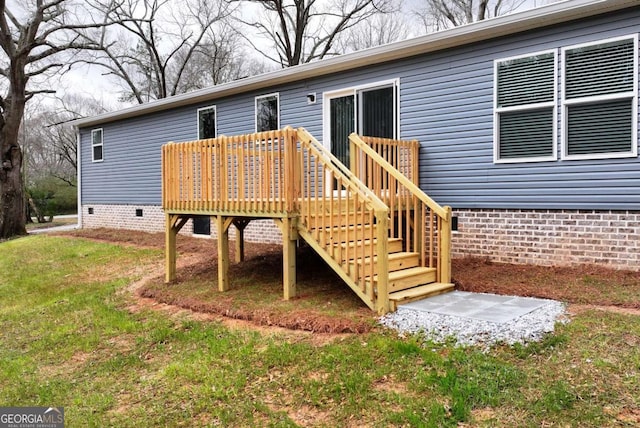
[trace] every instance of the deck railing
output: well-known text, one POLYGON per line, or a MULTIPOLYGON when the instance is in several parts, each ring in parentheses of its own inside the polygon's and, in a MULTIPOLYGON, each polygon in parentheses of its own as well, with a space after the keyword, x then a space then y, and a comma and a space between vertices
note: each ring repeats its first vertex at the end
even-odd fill
POLYGON ((388 207, 363 183, 351 174, 351 172, 320 143, 304 129, 298 129, 298 138, 300 142, 299 163, 301 167, 300 182, 301 195, 300 216, 300 233, 312 239, 305 239, 318 251, 325 251, 334 261, 334 268, 360 297, 373 309, 377 309, 381 313, 388 311, 389 304, 387 291, 388 273, 388 207))
POLYGON ((162 151, 163 197, 163 207, 174 212, 221 212, 246 214, 255 213, 282 215, 294 211, 297 199, 296 190, 290 183, 295 183, 295 165, 297 138, 297 132, 289 127, 282 130, 196 141, 181 143, 170 143, 163 146, 162 151))
POLYGON ((312 246, 371 308, 383 314, 389 310, 389 241, 393 238, 395 244, 402 239, 404 251, 420 253, 421 266, 437 268, 437 282, 450 283, 450 208, 440 206, 418 188, 417 143, 360 137, 355 134, 350 135, 351 163, 350 168, 344 165, 326 148, 304 129, 286 128, 282 130, 180 143, 169 143, 162 147, 163 206, 168 216, 185 214, 176 230, 193 214, 218 216, 218 227, 226 230, 231 219, 243 216, 250 218, 281 218, 282 228, 288 232, 291 227, 312 246))
POLYGON ((417 180, 417 167, 399 158, 401 150, 395 150, 395 164, 412 170, 408 176, 404 174, 383 156, 385 152, 384 147, 411 147, 411 143, 403 144, 386 140, 361 137, 356 134, 350 134, 351 170, 357 177, 361 177, 367 186, 390 208, 390 238, 402 238, 405 246, 405 250, 420 253, 421 266, 436 268, 438 282, 447 283, 451 282, 450 257, 451 233, 451 208, 440 206, 421 190, 410 176, 417 180))
MULTIPOLYGON (((419 149, 420 145, 417 140, 397 140, 384 138, 365 136, 360 136, 361 140, 385 160, 416 185, 419 185, 419 170, 418 166, 419 158, 419 149)), ((368 170, 361 172, 368 172, 363 176, 357 176, 371 189, 379 189, 376 193, 380 194, 379 190, 385 189, 389 183, 387 174, 377 173, 382 167, 378 164, 373 163, 368 166, 368 170)), ((352 161, 356 158, 350 157, 352 161)))

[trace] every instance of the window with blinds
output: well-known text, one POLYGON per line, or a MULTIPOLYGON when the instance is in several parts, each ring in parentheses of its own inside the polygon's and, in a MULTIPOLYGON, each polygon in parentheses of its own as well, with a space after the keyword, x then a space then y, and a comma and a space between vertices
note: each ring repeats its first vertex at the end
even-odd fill
POLYGON ((494 161, 499 162, 523 162, 556 160, 554 119, 556 115, 556 90, 557 86, 556 75, 556 56, 554 50, 499 60, 495 61, 495 134, 494 161))
POLYGON ((587 159, 637 156, 637 36, 629 36, 563 48, 563 155, 564 159, 587 159))

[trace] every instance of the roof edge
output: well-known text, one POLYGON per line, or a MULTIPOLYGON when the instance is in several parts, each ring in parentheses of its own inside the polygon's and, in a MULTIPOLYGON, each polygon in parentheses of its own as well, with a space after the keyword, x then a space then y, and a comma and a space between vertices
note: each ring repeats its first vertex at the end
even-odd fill
POLYGON ((78 127, 86 127, 129 118, 233 95, 263 88, 315 77, 329 73, 345 71, 376 63, 381 63, 500 37, 542 27, 619 10, 638 5, 636 0, 567 0, 527 10, 497 17, 417 37, 346 54, 331 58, 274 71, 138 105, 95 116, 73 120, 68 123, 78 127))

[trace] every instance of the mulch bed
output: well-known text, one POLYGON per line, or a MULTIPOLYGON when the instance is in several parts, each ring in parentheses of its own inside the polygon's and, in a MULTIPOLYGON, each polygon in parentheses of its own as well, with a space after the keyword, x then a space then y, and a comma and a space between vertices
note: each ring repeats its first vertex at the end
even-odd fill
MULTIPOLYGON (((640 272, 616 270, 601 266, 585 265, 565 267, 503 264, 480 258, 453 259, 452 268, 456 289, 467 291, 546 298, 572 303, 627 308, 640 308, 640 272)), ((247 320, 257 324, 329 333, 355 332, 360 333, 371 330, 371 319, 376 315, 364 306, 355 318, 342 318, 315 310, 295 310, 288 313, 273 311, 268 308, 253 309, 233 308, 229 297, 202 300, 186 295, 180 295, 156 282, 140 289, 141 296, 154 298, 160 302, 175 305, 195 311, 218 314, 237 319, 247 320)), ((298 279, 307 281, 309 291, 332 295, 333 300, 358 299, 348 288, 339 286, 340 281, 324 263, 303 252, 299 258, 299 272, 298 279), (311 278, 304 278, 312 273, 311 278)), ((177 243, 178 254, 202 255, 203 263, 178 270, 178 281, 215 277, 217 266, 217 249, 215 240, 180 236, 177 243)), ((265 277, 273 278, 281 275, 281 245, 247 243, 245 250, 246 262, 229 267, 233 276, 254 274, 258 272, 265 277)), ((164 233, 150 233, 110 229, 82 229, 60 234, 145 248, 164 249, 164 233)), ((271 282, 277 285, 277 278, 271 282)))
POLYGON ((497 263, 480 258, 453 259, 452 270, 457 289, 467 291, 546 298, 565 302, 603 306, 617 306, 631 308, 640 308, 640 272, 614 269, 593 265, 554 266, 521 265, 497 263))

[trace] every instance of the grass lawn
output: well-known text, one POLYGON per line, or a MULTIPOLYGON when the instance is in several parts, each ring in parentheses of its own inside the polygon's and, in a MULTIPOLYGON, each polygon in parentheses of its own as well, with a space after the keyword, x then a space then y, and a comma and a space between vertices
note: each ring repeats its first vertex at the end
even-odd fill
POLYGON ((330 340, 318 341, 316 335, 280 330, 229 327, 224 322, 197 318, 186 312, 169 313, 150 309, 131 311, 132 297, 126 286, 162 263, 162 252, 68 237, 32 236, 0 243, 0 406, 64 406, 67 427, 86 426, 276 426, 381 426, 635 426, 640 423, 640 316, 585 309, 542 342, 523 347, 494 347, 489 352, 425 343, 418 337, 398 338, 395 334, 372 326, 364 333, 332 336, 330 340))

